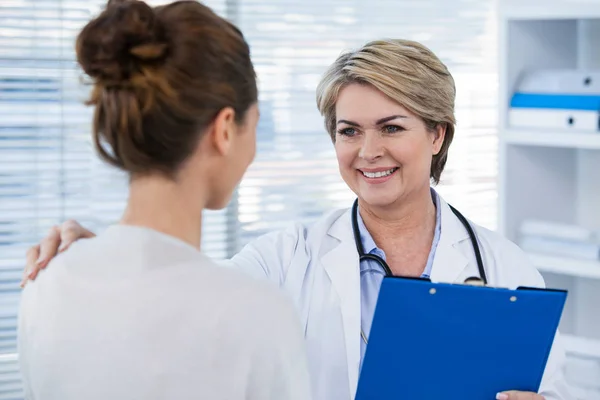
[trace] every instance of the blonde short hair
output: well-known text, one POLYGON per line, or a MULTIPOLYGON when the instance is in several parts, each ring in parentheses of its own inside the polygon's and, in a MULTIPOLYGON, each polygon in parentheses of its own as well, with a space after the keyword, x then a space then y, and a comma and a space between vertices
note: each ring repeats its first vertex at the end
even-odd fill
POLYGON ((447 160, 448 150, 454 136, 455 124, 454 108, 455 98, 455 85, 454 80, 447 68, 431 50, 416 41, 399 40, 379 40, 368 43, 356 51, 343 54, 331 65, 322 78, 317 88, 317 106, 325 120, 325 126, 333 141, 335 141, 336 125, 335 107, 340 90, 348 84, 359 83, 371 85, 424 120, 428 129, 432 130, 441 125, 446 127, 445 140, 439 153, 433 157, 430 175, 434 182, 438 183, 447 160))

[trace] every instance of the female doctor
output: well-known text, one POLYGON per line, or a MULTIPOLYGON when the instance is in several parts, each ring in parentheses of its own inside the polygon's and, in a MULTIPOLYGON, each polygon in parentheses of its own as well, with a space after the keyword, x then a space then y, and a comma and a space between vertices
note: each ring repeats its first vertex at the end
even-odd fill
MULTIPOLYGON (((340 56, 323 77, 317 89, 317 104, 335 148, 341 176, 358 197, 353 208, 332 211, 310 226, 296 224, 284 231, 267 234, 250 243, 228 263, 255 276, 271 280, 285 290, 297 304, 304 329, 315 399, 353 399, 380 285, 385 273, 415 277, 424 276, 438 282, 462 282, 472 276, 479 277, 491 285, 514 288, 521 286, 544 286, 542 278, 517 246, 495 233, 468 222, 430 187, 430 181, 437 183, 444 168, 455 129, 454 105, 455 89, 453 78, 443 63, 428 49, 419 43, 403 40, 383 40, 369 43, 358 50, 340 56)), ((29 250, 27 276, 32 280, 56 253, 57 249, 65 249, 75 240, 94 235, 72 220, 51 231, 41 244, 29 250)), ((498 394, 497 399, 569 400, 562 370, 564 355, 557 335, 543 378, 539 394, 509 391, 498 394)), ((406 346, 427 344, 415 343, 397 343, 406 346)), ((499 326, 499 330, 519 328, 499 326)))

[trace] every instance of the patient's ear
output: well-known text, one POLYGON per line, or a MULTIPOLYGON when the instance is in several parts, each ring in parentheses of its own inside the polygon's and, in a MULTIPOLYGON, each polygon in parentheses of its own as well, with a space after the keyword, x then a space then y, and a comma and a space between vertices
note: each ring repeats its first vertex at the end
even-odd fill
POLYGON ((215 150, 221 155, 227 155, 230 150, 233 136, 237 128, 235 121, 235 111, 230 107, 226 107, 218 113, 206 134, 213 145, 215 150))

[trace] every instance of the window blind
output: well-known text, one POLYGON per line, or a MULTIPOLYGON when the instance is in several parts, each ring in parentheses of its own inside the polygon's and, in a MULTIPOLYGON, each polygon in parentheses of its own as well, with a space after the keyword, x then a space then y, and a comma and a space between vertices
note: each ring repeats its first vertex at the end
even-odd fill
MULTIPOLYGON (((315 89, 322 72, 343 50, 353 49, 370 40, 383 37, 415 39, 429 46, 447 63, 456 80, 458 128, 439 191, 449 201, 476 222, 493 229, 496 216, 496 81, 495 0, 380 0, 375 3, 365 0, 212 0, 205 3, 240 26, 250 44, 259 79, 261 118, 259 123, 257 156, 227 210, 205 213, 202 248, 212 257, 225 259, 254 237, 296 221, 311 222, 330 209, 350 206, 354 196, 339 177, 333 148, 315 104, 315 89)), ((74 38, 83 25, 104 6, 105 0, 3 0, 0 9, 0 400, 22 398, 16 355, 16 318, 25 250, 44 236, 50 227, 72 217, 97 232, 118 219, 126 202, 127 186, 125 176, 100 162, 91 145, 90 123, 92 110, 82 105, 90 88, 82 86, 73 48, 74 38)), ((155 6, 167 1, 148 1, 155 6)))

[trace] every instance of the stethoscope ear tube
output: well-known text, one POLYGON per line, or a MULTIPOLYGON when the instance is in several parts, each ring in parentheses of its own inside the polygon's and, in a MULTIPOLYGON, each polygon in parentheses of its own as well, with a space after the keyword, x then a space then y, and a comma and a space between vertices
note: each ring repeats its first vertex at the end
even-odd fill
POLYGON ((467 231, 469 235, 476 258, 476 260, 480 277, 484 285, 488 284, 487 278, 481 254, 479 245, 477 241, 477 238, 470 224, 464 216, 456 209, 453 206, 449 205, 450 208, 458 219, 459 219, 467 231))
POLYGON ((378 256, 373 254, 365 254, 364 249, 360 235, 360 231, 358 225, 358 200, 356 200, 353 205, 352 212, 352 225, 355 243, 359 257, 359 262, 366 260, 370 260, 375 262, 379 264, 382 268, 386 276, 393 276, 392 272, 385 260, 378 256))

